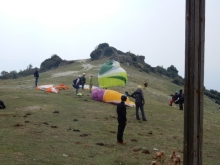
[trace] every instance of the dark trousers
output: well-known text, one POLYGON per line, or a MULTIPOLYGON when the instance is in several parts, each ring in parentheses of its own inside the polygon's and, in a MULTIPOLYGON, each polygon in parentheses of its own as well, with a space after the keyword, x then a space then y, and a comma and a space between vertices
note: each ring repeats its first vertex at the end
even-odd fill
POLYGON ((84 91, 84 83, 82 83, 82 88, 84 91))
POLYGON ((125 127, 126 126, 125 121, 121 122, 122 121, 118 121, 118 126, 117 139, 118 142, 123 142, 123 135, 125 127))
POLYGON ((136 107, 136 119, 139 120, 140 120, 139 115, 139 108, 140 108, 142 116, 142 120, 146 120, 145 114, 144 110, 143 105, 142 103, 135 103, 136 107))
POLYGON ((179 109, 182 110, 183 110, 183 103, 179 103, 179 109))
POLYGON ((37 86, 38 82, 38 77, 35 77, 35 86, 37 86))

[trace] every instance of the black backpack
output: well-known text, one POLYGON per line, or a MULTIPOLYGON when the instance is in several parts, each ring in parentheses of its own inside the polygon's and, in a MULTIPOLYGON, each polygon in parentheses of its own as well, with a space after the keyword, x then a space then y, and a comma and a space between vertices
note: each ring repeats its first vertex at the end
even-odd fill
POLYGON ((0 102, 0 109, 5 109, 6 107, 4 104, 4 103, 1 99, 0 102))

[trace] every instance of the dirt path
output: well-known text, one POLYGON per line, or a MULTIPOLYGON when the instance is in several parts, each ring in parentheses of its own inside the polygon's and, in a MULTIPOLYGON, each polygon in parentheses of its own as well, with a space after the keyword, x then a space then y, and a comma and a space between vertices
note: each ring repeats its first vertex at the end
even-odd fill
POLYGON ((83 69, 79 71, 69 71, 57 73, 53 74, 52 77, 59 77, 64 76, 75 75, 79 72, 84 72, 89 70, 93 68, 93 67, 97 67, 96 66, 89 64, 85 63, 86 60, 81 60, 78 62, 81 62, 81 67, 82 65, 83 69))

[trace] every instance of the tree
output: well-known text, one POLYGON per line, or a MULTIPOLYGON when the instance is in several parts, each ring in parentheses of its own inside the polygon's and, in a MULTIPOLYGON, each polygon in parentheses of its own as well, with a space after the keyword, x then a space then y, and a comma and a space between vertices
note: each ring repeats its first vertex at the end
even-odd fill
POLYGON ((98 59, 101 55, 101 52, 103 52, 99 49, 95 49, 97 50, 92 51, 90 55, 91 59, 94 60, 98 59))
POLYGON ((98 49, 103 49, 110 46, 109 45, 108 43, 101 43, 103 44, 99 44, 97 48, 98 49))
POLYGON ((10 73, 10 78, 15 79, 19 76, 18 75, 16 71, 10 71, 9 75, 10 73))
POLYGON ((9 73, 7 71, 3 71, 2 70, 1 75, 4 76, 9 73))
POLYGON ((40 69, 41 71, 45 71, 49 70, 53 68, 57 68, 62 61, 63 61, 58 55, 54 54, 50 57, 52 58, 47 59, 41 63, 40 69))
POLYGON ((178 75, 178 71, 174 65, 172 65, 166 69, 168 70, 166 71, 174 73, 176 75, 178 75))

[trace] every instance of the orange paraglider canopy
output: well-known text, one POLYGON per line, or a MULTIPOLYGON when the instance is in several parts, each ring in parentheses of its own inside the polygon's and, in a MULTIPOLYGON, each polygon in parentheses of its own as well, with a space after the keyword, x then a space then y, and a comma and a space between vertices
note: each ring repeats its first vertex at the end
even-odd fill
POLYGON ((56 89, 63 90, 61 89, 65 90, 70 88, 69 87, 63 84, 58 85, 60 86, 55 86, 56 89))

